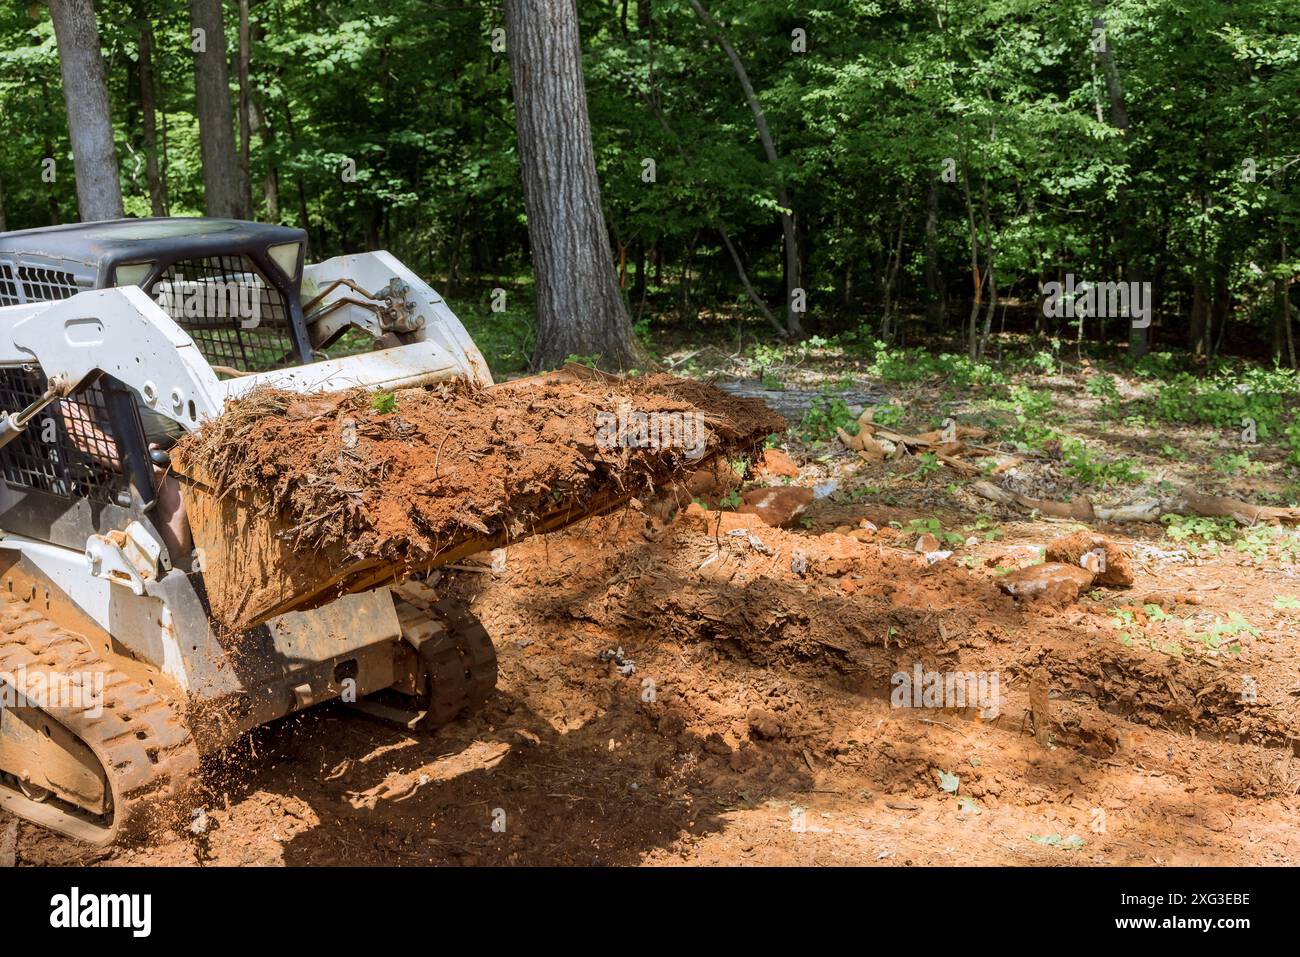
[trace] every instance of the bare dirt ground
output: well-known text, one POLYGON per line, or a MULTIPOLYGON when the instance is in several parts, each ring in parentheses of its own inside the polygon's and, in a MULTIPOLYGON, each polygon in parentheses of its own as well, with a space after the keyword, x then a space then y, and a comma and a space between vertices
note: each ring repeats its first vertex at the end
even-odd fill
MULTIPOLYGON (((18 864, 475 864, 1287 865, 1300 859, 1297 743, 1300 724, 1300 581, 1293 558, 1273 542, 1262 555, 1233 548, 1190 548, 1156 525, 1091 526, 1133 555, 1131 588, 1096 587, 1060 605, 1015 599, 999 588, 1009 569, 1041 562, 1041 546, 1081 526, 1011 511, 969 494, 957 476, 903 459, 877 464, 792 435, 786 441, 801 474, 769 485, 839 483, 785 530, 718 507, 677 511, 651 503, 509 548, 505 570, 449 573, 437 586, 465 599, 496 640, 501 666, 498 692, 485 708, 437 732, 406 732, 331 705, 259 730, 207 769, 212 792, 203 836, 162 835, 151 847, 94 853, 25 823, 0 822, 18 864), (973 707, 892 707, 895 674, 924 670, 998 676, 997 713, 973 707), (1051 727, 1040 744, 1029 720, 1031 686, 1046 674, 1051 727), (937 520, 951 555, 931 564, 913 548, 921 527, 937 520)), ((1151 448, 1131 452, 1146 464, 1169 459, 1158 447, 1174 440, 1193 463, 1206 436, 1164 430, 1151 448)), ((1054 481, 1046 464, 1022 478, 1041 487, 1054 481)), ((1097 423, 1097 433, 1115 441, 1117 429, 1097 423)), ((1089 428, 1086 408, 1070 413, 1089 428)))

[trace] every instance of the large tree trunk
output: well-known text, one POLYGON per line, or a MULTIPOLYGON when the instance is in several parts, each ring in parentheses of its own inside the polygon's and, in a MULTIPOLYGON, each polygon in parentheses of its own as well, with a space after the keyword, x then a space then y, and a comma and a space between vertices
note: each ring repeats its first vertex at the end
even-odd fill
POLYGON ((225 39, 221 0, 190 0, 190 16, 192 28, 203 31, 204 51, 195 53, 196 110, 199 122, 206 211, 210 216, 248 218, 250 214, 243 201, 245 190, 241 182, 237 148, 233 132, 225 39))
POLYGON ((596 356, 603 367, 626 369, 646 362, 632 332, 628 311, 618 286, 601 205, 582 70, 577 14, 574 0, 506 0, 505 8, 510 67, 516 107, 518 139, 537 299, 537 337, 533 367, 548 368, 560 364, 570 355, 596 356))
POLYGON ((92 0, 49 0, 59 53, 63 89, 73 154, 80 219, 86 221, 122 218, 123 212, 118 163, 114 145, 110 105, 96 19, 92 0))
MULTIPOLYGON (((786 319, 788 335, 800 339, 804 334, 801 313, 795 298, 795 290, 801 288, 800 261, 793 203, 783 182, 778 178, 775 192, 777 201, 781 209, 781 220, 784 242, 787 315, 786 319)), ((775 167, 779 159, 766 117, 744 65, 730 42, 724 29, 701 4, 698 0, 689 0, 691 6, 702 22, 714 32, 717 41, 731 62, 754 119, 759 138, 768 163, 775 167)))
POLYGON ((153 48, 153 35, 152 24, 146 15, 139 15, 139 37, 138 41, 140 97, 142 118, 143 149, 145 154, 146 176, 150 197, 152 215, 157 216, 167 216, 164 190, 158 162, 158 149, 152 52, 153 48))
MULTIPOLYGON (((1109 34, 1103 34, 1105 38, 1104 48, 1096 52, 1095 60, 1101 64, 1108 95, 1111 125, 1126 135, 1130 126, 1121 79, 1111 48, 1109 34)), ((1125 216, 1123 245, 1128 267, 1124 280, 1131 283, 1145 281, 1145 272, 1139 263, 1135 246, 1140 231, 1134 217, 1130 214, 1125 216)), ((1139 326, 1129 321, 1129 356, 1134 359, 1140 358, 1148 353, 1150 346, 1150 326, 1139 326)), ((1093 0, 1093 8, 1098 15, 1093 20, 1093 27, 1105 30, 1105 21, 1100 15, 1104 10, 1106 0, 1093 0)), ((1116 208, 1125 209, 1126 187, 1121 186, 1117 192, 1116 208)))
POLYGON ((252 126, 250 102, 250 83, 249 72, 251 52, 251 38, 248 0, 239 0, 238 57, 238 111, 240 138, 240 184, 242 192, 241 201, 248 217, 252 216, 250 147, 252 134, 252 126))

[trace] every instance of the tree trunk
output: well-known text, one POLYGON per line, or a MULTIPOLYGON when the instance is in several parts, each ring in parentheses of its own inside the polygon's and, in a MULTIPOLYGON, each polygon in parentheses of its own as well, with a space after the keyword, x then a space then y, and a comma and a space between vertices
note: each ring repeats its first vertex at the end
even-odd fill
POLYGON ((190 0, 190 16, 192 28, 203 31, 204 51, 195 53, 196 110, 200 129, 200 143, 206 213, 211 216, 247 219, 250 213, 242 201, 246 191, 241 183, 238 154, 233 132, 224 29, 221 0, 190 0))
POLYGON ((114 145, 110 105, 96 19, 92 0, 48 0, 58 46, 63 89, 73 154, 80 217, 83 222, 121 218, 123 211, 117 158, 114 145))
POLYGON ((939 178, 933 175, 930 180, 927 202, 927 213, 925 231, 925 248, 926 316, 927 324, 931 330, 943 331, 943 289, 938 257, 939 178))
MULTIPOLYGON (((1095 61, 1101 65, 1109 99, 1111 125, 1125 134, 1130 126, 1121 79, 1114 59, 1109 36, 1104 34, 1105 38, 1104 49, 1096 52, 1095 61)), ((1143 282, 1145 277, 1134 247, 1138 233, 1137 225, 1131 214, 1125 217, 1123 245, 1129 267, 1124 277, 1127 282, 1143 282)), ((1150 326, 1139 327, 1130 320, 1129 325, 1129 356, 1133 359, 1141 358, 1150 351, 1150 326)), ((1117 192, 1116 208, 1124 209, 1126 188, 1121 186, 1117 192)), ((1106 0, 1093 0, 1094 9, 1099 15, 1104 9, 1106 0)), ((1104 20, 1099 16, 1093 19, 1093 27, 1105 30, 1104 20)))
POLYGON ((259 137, 266 165, 266 171, 263 184, 267 222, 279 223, 280 213, 278 170, 275 155, 275 132, 257 98, 253 97, 250 104, 250 131, 259 137))
POLYGON ((1198 272, 1193 281, 1193 300, 1191 309, 1189 347, 1196 358, 1203 358, 1208 355, 1210 338, 1209 317, 1210 308, 1207 284, 1202 274, 1198 272))
POLYGON ((1218 354, 1223 341, 1231 311, 1231 296, 1228 283, 1227 268, 1219 266, 1215 270, 1210 319, 1210 328, 1215 344, 1211 354, 1218 354))
POLYGON ((159 169, 153 63, 152 57, 153 41, 152 25, 146 14, 138 17, 140 25, 138 42, 140 95, 142 118, 142 132, 146 166, 146 176, 150 197, 152 215, 157 216, 167 216, 162 180, 159 169))
POLYGON ((252 217, 251 173, 250 152, 252 129, 249 70, 251 53, 251 39, 248 0, 239 0, 238 59, 238 113, 240 136, 239 150, 241 199, 246 217, 252 217))
MULTIPOLYGON (((791 337, 800 338, 804 335, 800 310, 796 309, 795 290, 801 288, 800 266, 794 208, 784 184, 778 177, 776 187, 776 199, 782 210, 781 219, 784 240, 787 317, 787 331, 791 337)), ((730 61, 754 118, 759 138, 768 162, 774 167, 778 164, 779 158, 762 108, 743 63, 732 46, 723 28, 701 4, 698 0, 689 0, 691 6, 702 22, 714 32, 717 41, 730 61)))
POLYGON ((786 330, 777 319, 767 305, 757 293, 750 280, 739 254, 726 230, 719 227, 719 231, 725 246, 731 257, 737 273, 748 296, 764 317, 783 338, 786 334, 786 330))
POLYGON ((534 368, 555 367, 572 354, 596 356, 601 366, 624 369, 645 364, 645 356, 633 336, 628 310, 618 287, 600 199, 582 69, 577 13, 574 0, 505 0, 506 24, 522 174, 537 298, 537 338, 533 361, 534 368))

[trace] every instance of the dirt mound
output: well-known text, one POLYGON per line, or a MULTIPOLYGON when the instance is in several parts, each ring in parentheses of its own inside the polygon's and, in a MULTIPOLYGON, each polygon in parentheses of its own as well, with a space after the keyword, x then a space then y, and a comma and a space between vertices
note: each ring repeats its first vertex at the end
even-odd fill
POLYGON ((262 389, 230 405, 224 415, 177 444, 172 462, 191 482, 187 495, 196 542, 205 552, 205 579, 214 617, 236 631, 279 613, 329 600, 344 591, 372 587, 407 570, 566 525, 680 477, 712 457, 750 455, 765 436, 784 428, 784 421, 759 401, 733 398, 705 384, 660 375, 632 378, 543 376, 483 390, 452 386, 375 394, 362 390, 310 395, 262 389))

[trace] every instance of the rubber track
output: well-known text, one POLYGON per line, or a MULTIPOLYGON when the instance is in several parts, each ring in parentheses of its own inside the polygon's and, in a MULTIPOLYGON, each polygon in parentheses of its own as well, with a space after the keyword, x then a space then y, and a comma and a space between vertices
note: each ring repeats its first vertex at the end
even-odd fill
POLYGON ((399 599, 416 608, 437 622, 442 627, 421 646, 421 657, 428 672, 430 691, 427 701, 427 725, 434 726, 445 724, 487 700, 495 688, 498 674, 497 657, 489 635, 478 619, 460 604, 449 600, 437 600, 431 589, 408 583, 397 588, 399 599))
MULTIPOLYGON (((89 641, 80 635, 57 626, 20 601, 0 595, 0 671, 16 675, 23 666, 67 673, 100 672, 104 674, 103 709, 62 707, 43 709, 90 748, 106 771, 112 797, 111 822, 92 824, 85 818, 65 812, 48 803, 42 805, 42 815, 61 815, 64 820, 41 820, 42 825, 98 846, 143 839, 167 826, 167 815, 175 811, 180 800, 198 786, 199 753, 181 716, 160 693, 126 676, 95 652, 89 641)), ((0 789, 13 791, 1 781, 0 789)))

